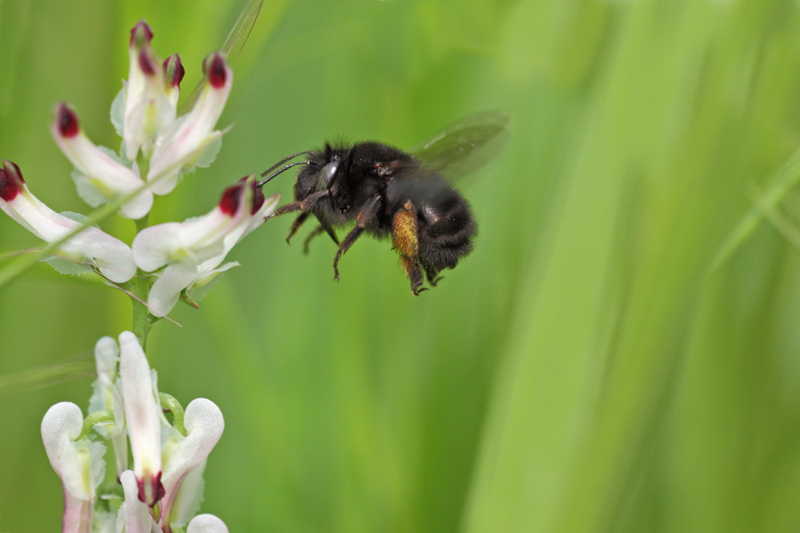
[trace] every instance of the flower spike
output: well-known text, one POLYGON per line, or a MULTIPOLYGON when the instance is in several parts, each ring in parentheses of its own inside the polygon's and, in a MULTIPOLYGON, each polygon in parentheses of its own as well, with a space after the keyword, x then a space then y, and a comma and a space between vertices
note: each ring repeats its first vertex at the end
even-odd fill
MULTIPOLYGON (((73 230, 81 226, 81 223, 53 211, 38 199, 29 191, 18 166, 14 163, 3 159, 3 168, 0 172, 0 208, 15 220, 39 238, 49 243, 56 242, 73 230)), ((96 266, 105 277, 114 282, 121 283, 132 278, 136 270, 132 257, 131 249, 121 241, 107 234, 95 227, 90 226, 60 245, 59 249, 60 253, 79 262, 88 261, 96 266)))
MULTIPOLYGON (((57 108, 55 117, 51 126, 51 132, 60 149, 75 167, 76 171, 73 175, 80 196, 92 207, 96 207, 121 195, 129 193, 144 185, 144 180, 135 172, 118 161, 113 153, 100 148, 93 144, 80 128, 77 114, 65 103, 60 103, 57 108)), ((121 207, 120 214, 126 218, 139 219, 148 214, 153 204, 153 193, 146 189, 121 207)))

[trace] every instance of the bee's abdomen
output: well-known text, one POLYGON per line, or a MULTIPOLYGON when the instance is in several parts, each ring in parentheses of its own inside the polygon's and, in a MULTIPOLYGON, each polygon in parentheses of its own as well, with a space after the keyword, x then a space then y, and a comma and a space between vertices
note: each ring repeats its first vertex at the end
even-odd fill
POLYGON ((438 270, 455 267, 459 258, 469 253, 472 249, 472 240, 478 231, 469 206, 465 199, 458 193, 451 190, 451 194, 444 198, 439 198, 437 202, 423 205, 419 208, 419 253, 421 260, 438 270))

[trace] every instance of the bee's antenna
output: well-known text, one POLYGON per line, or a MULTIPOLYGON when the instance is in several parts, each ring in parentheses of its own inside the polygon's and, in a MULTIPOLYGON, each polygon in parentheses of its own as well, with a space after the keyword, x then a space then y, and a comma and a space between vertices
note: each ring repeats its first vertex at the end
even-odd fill
MULTIPOLYGON (((262 187, 266 183, 278 175, 292 167, 299 165, 308 165, 310 161, 302 161, 289 164, 275 171, 264 179, 257 183, 255 187, 262 187)), ((262 177, 270 171, 268 170, 261 174, 262 177)))
POLYGON ((307 154, 311 154, 314 152, 311 150, 305 151, 293 154, 282 159, 261 174, 262 177, 276 168, 282 164, 300 155, 307 154))

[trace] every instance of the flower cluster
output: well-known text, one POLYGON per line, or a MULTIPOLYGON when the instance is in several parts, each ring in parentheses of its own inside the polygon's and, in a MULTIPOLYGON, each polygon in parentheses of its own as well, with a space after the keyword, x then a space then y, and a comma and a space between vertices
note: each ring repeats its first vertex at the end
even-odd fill
POLYGON ((278 204, 278 195, 265 199, 254 174, 238 180, 223 191, 219 204, 204 216, 147 227, 155 196, 171 193, 185 174, 211 163, 220 148, 223 131, 214 130, 231 90, 233 74, 222 53, 212 53, 203 61, 204 78, 198 98, 189 113, 179 115, 177 105, 184 69, 177 53, 162 63, 150 45, 154 34, 143 20, 132 28, 129 44, 130 72, 111 108, 111 120, 122 140, 119 152, 95 145, 85 133, 75 110, 68 103, 58 103, 50 130, 58 146, 74 167, 72 174, 79 196, 93 207, 111 203, 121 216, 135 221, 138 233, 130 245, 91 225, 92 219, 73 213, 56 213, 33 195, 18 165, 5 159, 0 170, 0 209, 49 245, 46 261, 63 274, 97 273, 110 284, 132 295, 134 332, 121 333, 118 344, 111 336, 100 339, 95 347, 97 378, 86 419, 76 404, 64 401, 49 408, 40 426, 49 461, 61 480, 64 497, 63 532, 85 533, 113 531, 131 533, 173 532, 206 533, 228 532, 224 522, 211 515, 197 515, 203 491, 203 472, 207 457, 223 433, 224 423, 220 409, 208 399, 195 399, 184 409, 174 397, 158 392, 156 372, 150 368, 143 349, 150 326, 171 311, 181 297, 192 303, 201 299, 225 271, 239 263, 223 261, 236 243, 260 225, 278 204), (104 459, 109 442, 114 452, 116 476, 106 480, 104 459))
POLYGON ((150 367, 136 336, 129 331, 119 335, 119 346, 112 337, 102 337, 94 347, 98 376, 85 420, 78 405, 68 402, 57 403, 47 411, 41 424, 42 437, 50 463, 61 479, 65 505, 62 526, 63 532, 124 531, 130 533, 160 530, 167 533, 176 528, 212 532, 227 532, 226 526, 212 515, 195 515, 202 499, 203 475, 207 457, 218 441, 224 429, 224 419, 218 407, 208 399, 195 399, 184 410, 172 396, 158 392, 156 374, 150 367), (104 485, 106 447, 101 441, 111 441, 116 461, 116 481, 104 485), (128 469, 128 440, 133 458, 133 469, 128 469), (171 413, 172 423, 168 422, 163 412, 171 413))
MULTIPOLYGON (((75 110, 65 102, 56 106, 51 132, 58 146, 74 166, 72 174, 79 196, 92 207, 115 201, 121 216, 135 220, 141 230, 130 246, 92 226, 86 227, 87 218, 73 213, 56 213, 32 195, 17 164, 4 160, 0 176, 0 209, 44 241, 58 246, 46 260, 62 274, 97 272, 114 284, 126 284, 138 273, 151 290, 137 296, 146 301, 150 313, 160 318, 171 311, 182 295, 191 303, 198 301, 213 284, 219 274, 239 263, 222 263, 233 245, 258 226, 277 204, 278 195, 265 200, 254 175, 244 178, 225 190, 219 205, 206 215, 179 223, 167 223, 147 228, 147 217, 154 202, 154 195, 164 195, 175 189, 182 176, 197 168, 210 165, 220 148, 223 131, 215 129, 232 87, 233 73, 221 52, 213 52, 202 62, 205 76, 197 101, 189 112, 179 117, 177 105, 184 68, 177 53, 162 62, 151 47, 153 32, 142 20, 131 31, 129 46, 129 76, 111 106, 111 120, 122 140, 119 153, 94 144, 85 133, 75 110)), ((118 286, 128 292, 131 286, 118 286)))

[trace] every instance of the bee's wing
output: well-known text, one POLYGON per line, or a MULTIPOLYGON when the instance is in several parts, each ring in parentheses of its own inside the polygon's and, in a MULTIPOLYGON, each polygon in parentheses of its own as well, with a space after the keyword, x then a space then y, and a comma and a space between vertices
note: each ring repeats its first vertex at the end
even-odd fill
POLYGON ((419 160, 426 169, 452 179, 468 174, 476 170, 500 153, 508 141, 510 120, 509 115, 502 111, 495 110, 476 113, 465 117, 451 124, 430 138, 417 144, 409 149, 409 153, 419 160))
MULTIPOLYGON (((222 46, 221 51, 228 56, 238 44, 242 40, 239 54, 244 46, 250 34, 261 9, 264 0, 250 0, 241 13, 222 46)), ((199 97, 205 80, 203 78, 195 87, 189 97, 183 104, 179 110, 178 115, 182 115, 188 112, 192 108, 199 97)))

